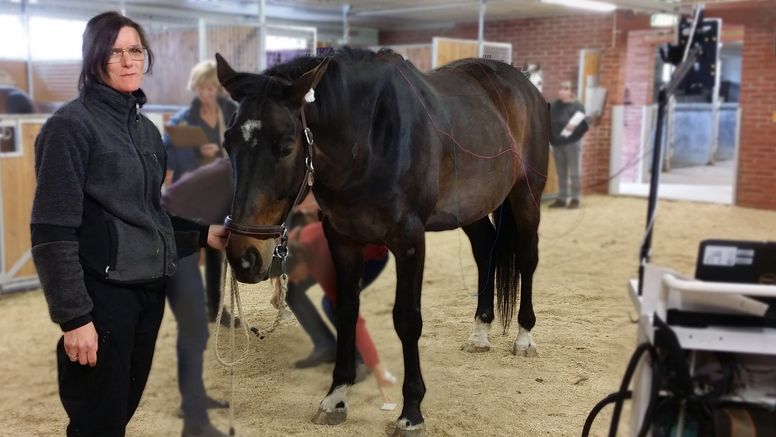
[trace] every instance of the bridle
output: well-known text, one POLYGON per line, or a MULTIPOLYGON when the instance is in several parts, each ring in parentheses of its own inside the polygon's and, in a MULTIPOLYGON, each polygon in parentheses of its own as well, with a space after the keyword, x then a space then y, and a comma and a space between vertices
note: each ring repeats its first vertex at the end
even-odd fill
POLYGON ((290 207, 282 223, 278 225, 260 225, 244 224, 235 222, 230 215, 227 216, 224 223, 225 228, 231 232, 241 235, 263 240, 280 238, 280 242, 276 246, 273 255, 284 260, 288 253, 287 245, 288 235, 288 230, 287 226, 293 214, 294 209, 304 198, 312 187, 314 180, 314 168, 312 160, 314 140, 313 135, 307 124, 303 105, 300 111, 305 143, 305 173, 294 201, 290 207))

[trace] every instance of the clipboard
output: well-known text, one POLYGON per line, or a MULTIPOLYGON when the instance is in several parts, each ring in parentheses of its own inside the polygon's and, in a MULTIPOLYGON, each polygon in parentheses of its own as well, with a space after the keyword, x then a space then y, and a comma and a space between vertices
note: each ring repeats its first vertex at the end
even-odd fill
POLYGON ((198 126, 180 125, 168 125, 164 127, 167 134, 168 134, 173 145, 177 148, 194 148, 211 142, 202 128, 198 126))

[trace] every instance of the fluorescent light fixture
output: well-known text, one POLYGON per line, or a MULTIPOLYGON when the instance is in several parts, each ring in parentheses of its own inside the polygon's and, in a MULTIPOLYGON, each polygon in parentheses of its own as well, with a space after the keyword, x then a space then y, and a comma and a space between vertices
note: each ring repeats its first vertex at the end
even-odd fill
POLYGON ((591 0, 540 0, 541 3, 558 5, 573 8, 599 12, 613 12, 617 7, 615 4, 591 0))
POLYGON ((672 27, 678 24, 678 16, 673 14, 660 13, 656 13, 651 16, 651 27, 672 27))

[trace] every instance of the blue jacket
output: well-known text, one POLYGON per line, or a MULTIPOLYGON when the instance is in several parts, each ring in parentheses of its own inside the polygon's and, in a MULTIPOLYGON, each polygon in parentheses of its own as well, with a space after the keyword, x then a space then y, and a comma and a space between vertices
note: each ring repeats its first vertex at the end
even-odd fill
MULTIPOLYGON (((163 138, 168 155, 168 169, 173 171, 173 181, 175 181, 185 173, 193 170, 201 165, 202 159, 197 148, 191 148, 181 149, 174 147, 170 140, 169 135, 165 134, 163 138)), ((206 125, 199 115, 201 104, 199 99, 195 98, 191 103, 189 107, 181 110, 171 118, 168 124, 173 125, 188 125, 205 127, 206 125)), ((223 97, 218 97, 218 103, 223 115, 225 123, 228 123, 232 116, 237 111, 237 105, 232 101, 223 97)), ((222 143, 218 145, 222 148, 222 143)))

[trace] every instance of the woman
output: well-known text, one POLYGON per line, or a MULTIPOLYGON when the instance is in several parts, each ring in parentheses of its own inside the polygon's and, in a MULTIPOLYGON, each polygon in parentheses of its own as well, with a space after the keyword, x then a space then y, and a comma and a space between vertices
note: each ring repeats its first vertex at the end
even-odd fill
POLYGON ((164 146, 156 126, 138 111, 147 99, 140 88, 146 68, 150 73, 154 59, 141 26, 113 11, 91 18, 85 29, 82 48, 83 62, 79 83, 80 96, 62 107, 43 126, 35 146, 36 189, 31 218, 33 257, 53 321, 61 326, 64 333, 57 346, 60 398, 69 418, 67 436, 122 436, 139 402, 150 370, 156 340, 163 313, 165 282, 177 269, 178 253, 187 254, 206 244, 223 250, 227 234, 221 226, 203 226, 170 216, 160 208, 160 191, 165 170, 164 146))
MULTIPOLYGON (((321 222, 314 222, 304 226, 292 235, 289 244, 289 257, 287 263, 289 286, 287 302, 302 326, 311 338, 314 348, 310 356, 295 363, 295 367, 304 368, 327 362, 333 362, 335 357, 336 343, 334 336, 325 325, 306 295, 306 289, 318 282, 325 294, 323 306, 332 322, 336 324, 332 309, 336 304, 336 273, 326 237, 321 222)), ((377 350, 366 327, 365 321, 359 313, 356 324, 356 348, 367 369, 375 376, 378 387, 386 401, 390 401, 385 391, 387 387, 395 383, 395 377, 381 366, 377 350)), ((379 274, 387 263, 388 251, 384 245, 367 245, 364 250, 365 270, 361 290, 370 284, 379 274)), ((276 281, 276 296, 280 284, 276 281)), ((361 379, 357 374, 357 381, 361 379)))
MULTIPOLYGON (((209 426, 207 408, 225 407, 226 403, 214 400, 207 395, 202 378, 203 368, 203 356, 209 336, 205 292, 199 267, 199 251, 180 260, 178 272, 170 279, 167 289, 167 296, 178 325, 177 351, 178 361, 178 379, 181 396, 181 409, 185 429, 191 428, 193 423, 203 428, 209 426)), ((226 127, 225 119, 229 119, 236 110, 236 104, 221 95, 221 88, 217 78, 215 61, 203 61, 192 68, 187 88, 196 95, 188 108, 183 109, 171 119, 170 124, 196 126, 201 127, 210 142, 195 148, 176 148, 169 136, 165 135, 164 140, 168 155, 168 173, 174 182, 180 181, 181 176, 225 155, 221 145, 226 127)), ((206 249, 207 301, 210 319, 214 320, 220 302, 221 270, 222 261, 221 252, 213 249, 206 249)), ((193 202, 200 204, 207 201, 202 194, 205 190, 200 190, 197 199, 175 199, 180 190, 173 189, 166 193, 162 202, 163 206, 174 203, 193 202)), ((217 217, 216 223, 222 223, 227 211, 215 211, 207 216, 217 217)), ((219 209, 215 198, 206 204, 219 209)), ((228 312, 226 317, 221 319, 223 323, 229 323, 228 312)), ((190 207, 197 205, 177 205, 190 207)))
POLYGON ((560 86, 558 92, 558 99, 552 103, 550 109, 552 150, 556 165, 559 187, 559 197, 548 207, 553 208, 565 208, 574 209, 580 207, 581 188, 580 175, 581 171, 580 162, 581 139, 579 133, 574 132, 578 129, 587 129, 584 119, 584 106, 576 100, 572 92, 570 81, 563 81, 560 86), (571 192, 569 196, 569 184, 571 192))
MULTIPOLYGON (((183 109, 170 119, 169 125, 187 125, 201 127, 210 142, 195 148, 176 148, 168 135, 163 136, 168 155, 168 171, 167 178, 173 183, 179 181, 182 176, 218 159, 227 156, 222 146, 225 132, 227 127, 226 123, 237 110, 237 104, 224 96, 217 77, 215 61, 203 61, 192 68, 187 88, 194 93, 195 97, 188 108, 183 109)), ((208 317, 211 322, 215 320, 220 300, 222 253, 218 251, 205 248, 208 317)), ((221 224, 228 211, 222 216, 214 211, 210 216, 219 216, 216 224, 221 224)), ((228 317, 222 320, 228 325, 229 321, 228 317)), ((170 202, 180 202, 176 199, 169 199, 170 202)))

